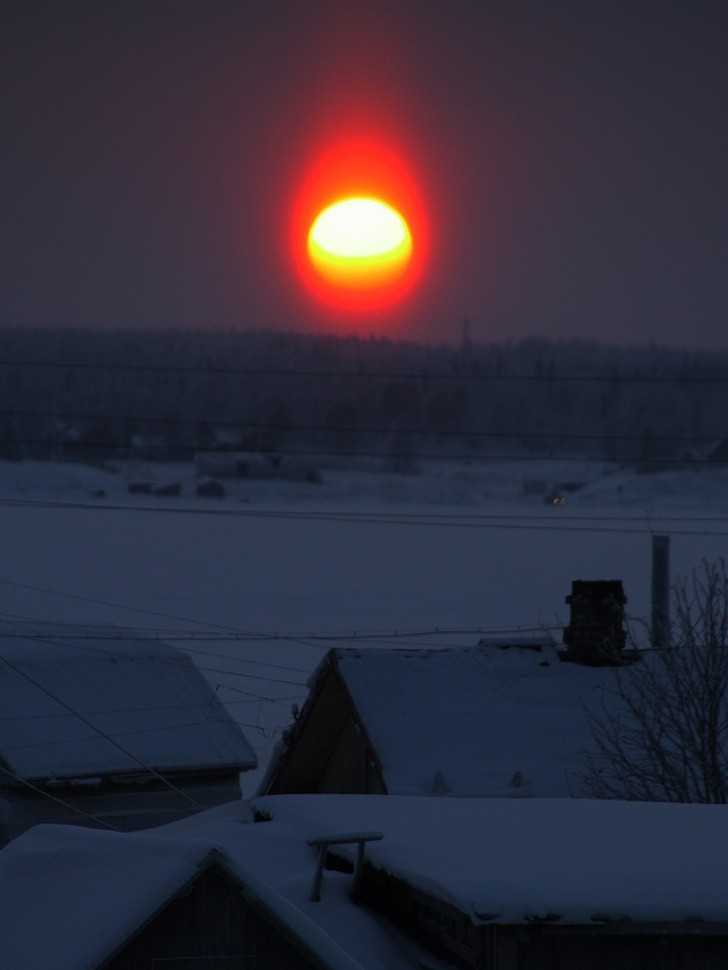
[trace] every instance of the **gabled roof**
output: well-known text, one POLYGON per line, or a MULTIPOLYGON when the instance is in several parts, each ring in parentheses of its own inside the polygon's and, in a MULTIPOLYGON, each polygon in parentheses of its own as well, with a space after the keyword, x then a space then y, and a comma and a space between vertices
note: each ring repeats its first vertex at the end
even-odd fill
POLYGON ((1 963, 16 970, 40 970, 51 965, 58 970, 94 969, 194 877, 208 852, 194 843, 183 845, 142 835, 131 838, 115 832, 90 830, 78 827, 41 825, 31 829, 0 851, 0 888, 3 898, 0 920, 5 925, 0 950, 1 963), (42 881, 43 893, 37 892, 42 881))
MULTIPOLYGON (((383 840, 367 844, 366 861, 439 899, 453 904, 477 922, 518 923, 550 918, 562 924, 595 924, 626 920, 654 923, 692 922, 691 932, 699 931, 699 921, 723 924, 723 933, 728 929, 728 902, 725 891, 728 845, 724 837, 728 808, 724 805, 675 804, 578 799, 469 799, 434 797, 412 798, 369 795, 283 795, 255 799, 255 807, 269 811, 277 822, 296 826, 304 839, 329 831, 373 829, 383 832, 383 840)), ((353 847, 337 846, 337 854, 350 855, 353 847)))
POLYGON ((316 703, 317 689, 332 666, 343 679, 381 768, 388 794, 452 794, 461 796, 562 797, 579 793, 578 771, 582 752, 591 746, 591 736, 584 707, 598 707, 604 688, 613 686, 614 670, 562 662, 548 638, 539 645, 532 640, 484 642, 475 647, 434 650, 365 649, 339 648, 330 651, 313 677, 309 709, 316 703))
POLYGON ((143 763, 158 770, 201 770, 227 767, 242 770, 256 767, 256 756, 242 732, 190 658, 167 643, 138 636, 119 628, 80 627, 37 623, 17 625, 0 633, 0 763, 24 779, 44 780, 142 772, 140 764, 101 734, 106 734, 143 763))
POLYGON ((390 930, 385 930, 373 916, 350 902, 351 875, 327 873, 323 902, 310 902, 309 895, 317 856, 297 829, 274 821, 253 825, 249 805, 237 801, 145 833, 121 833, 58 825, 41 825, 29 830, 0 851, 0 967, 18 970, 94 970, 117 952, 208 865, 219 865, 238 882, 246 899, 268 915, 312 957, 312 964, 331 970, 404 970, 414 965, 399 954, 390 930))

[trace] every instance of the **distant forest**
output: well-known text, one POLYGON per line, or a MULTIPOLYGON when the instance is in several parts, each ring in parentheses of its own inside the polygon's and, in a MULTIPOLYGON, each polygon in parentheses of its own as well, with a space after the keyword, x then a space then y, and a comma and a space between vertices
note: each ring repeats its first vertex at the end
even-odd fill
POLYGON ((728 352, 686 351, 655 346, 621 347, 586 341, 553 341, 539 339, 483 344, 463 339, 455 346, 281 332, 136 332, 3 330, 0 334, 0 454, 5 458, 76 458, 96 460, 134 455, 171 460, 187 458, 204 449, 316 454, 318 464, 385 456, 406 470, 423 457, 479 460, 500 457, 580 457, 635 465, 643 471, 728 458, 719 445, 728 434, 728 352))

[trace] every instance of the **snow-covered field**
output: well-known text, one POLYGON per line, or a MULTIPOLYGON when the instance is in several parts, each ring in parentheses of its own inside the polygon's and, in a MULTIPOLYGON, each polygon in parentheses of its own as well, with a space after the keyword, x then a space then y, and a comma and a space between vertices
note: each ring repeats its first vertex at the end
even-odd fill
MULTIPOLYGON (((649 615, 650 531, 671 532, 673 577, 684 575, 703 558, 717 558, 728 551, 728 473, 719 470, 638 475, 624 473, 604 474, 604 466, 553 462, 482 466, 433 466, 412 477, 349 471, 325 472, 323 485, 260 481, 235 483, 225 500, 195 498, 192 468, 148 466, 111 473, 81 465, 0 462, 0 518, 5 556, 0 573, 0 620, 20 626, 25 618, 141 627, 189 650, 241 723, 264 763, 277 734, 289 720, 291 704, 306 697, 305 680, 329 645, 472 644, 479 638, 475 632, 414 637, 416 631, 558 626, 568 619, 564 599, 574 578, 623 579, 631 617, 649 615), (524 495, 525 480, 584 482, 561 507, 546 505, 542 496, 524 495), (181 481, 182 496, 174 498, 127 494, 127 481, 148 475, 159 482, 181 481)), ((250 792, 254 780, 246 776, 243 787, 250 792)))

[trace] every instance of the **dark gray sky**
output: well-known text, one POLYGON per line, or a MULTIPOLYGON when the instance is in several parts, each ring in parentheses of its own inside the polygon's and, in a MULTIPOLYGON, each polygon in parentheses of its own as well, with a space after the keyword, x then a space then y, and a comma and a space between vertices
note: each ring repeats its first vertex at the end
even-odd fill
POLYGON ((335 136, 362 133, 384 139, 415 172, 432 228, 432 258, 421 288, 389 321, 374 321, 370 329, 437 340, 457 335, 466 314, 478 339, 544 335, 726 346, 728 240, 727 6, 707 3, 475 2, 298 3, 167 0, 44 3, 10 0, 1 13, 2 187, 0 290, 3 326, 330 328, 292 274, 287 251, 287 216, 309 160, 335 136))

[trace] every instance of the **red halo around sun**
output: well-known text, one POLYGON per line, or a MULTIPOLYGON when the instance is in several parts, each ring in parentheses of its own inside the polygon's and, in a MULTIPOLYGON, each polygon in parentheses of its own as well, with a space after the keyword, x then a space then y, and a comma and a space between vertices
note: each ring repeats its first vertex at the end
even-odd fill
POLYGON ((343 315, 380 315, 402 305, 421 280, 430 255, 430 236, 423 203, 412 169, 406 163, 404 157, 383 141, 372 137, 354 137, 334 142, 316 158, 304 173, 294 202, 290 231, 291 257, 299 280, 320 307, 334 311, 339 319, 343 315), (361 263, 322 259, 312 240, 312 230, 325 212, 343 201, 353 210, 363 200, 375 200, 402 220, 408 235, 405 259, 400 248, 399 257, 386 264, 377 257, 368 269, 361 263))

